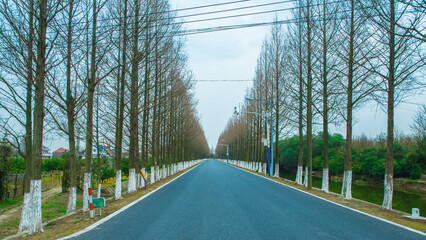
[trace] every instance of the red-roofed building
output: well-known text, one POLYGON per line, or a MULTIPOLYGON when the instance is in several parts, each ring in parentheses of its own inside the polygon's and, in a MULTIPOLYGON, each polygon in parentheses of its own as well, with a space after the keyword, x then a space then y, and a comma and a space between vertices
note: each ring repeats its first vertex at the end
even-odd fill
POLYGON ((65 149, 61 147, 62 148, 60 148, 53 152, 53 158, 60 158, 63 156, 61 155, 70 151, 67 149, 65 149))

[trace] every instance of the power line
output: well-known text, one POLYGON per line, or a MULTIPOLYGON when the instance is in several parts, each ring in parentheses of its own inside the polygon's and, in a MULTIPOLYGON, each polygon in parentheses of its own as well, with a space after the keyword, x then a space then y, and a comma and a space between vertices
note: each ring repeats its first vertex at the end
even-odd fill
MULTIPOLYGON (((178 18, 198 16, 213 14, 232 11, 254 8, 266 6, 279 4, 293 2, 298 0, 287 0, 271 3, 265 4, 261 4, 250 6, 234 8, 216 11, 212 11, 203 13, 193 14, 180 16, 166 17, 158 20, 172 20, 178 18)), ((160 11, 148 12, 146 14, 142 14, 142 16, 151 15, 157 15, 190 10, 207 8, 212 7, 241 3, 252 1, 250 0, 240 0, 236 1, 214 4, 197 6, 193 7, 179 9, 171 10, 160 11)), ((98 23, 106 21, 116 20, 120 20, 124 19, 123 15, 118 17, 114 17, 98 19, 97 20, 98 23)), ((79 24, 90 24, 92 21, 80 21, 79 24)), ((131 19, 135 17, 135 15, 128 15, 126 19, 131 19)), ((59 26, 68 26, 68 22, 63 24, 56 24, 59 26)), ((14 31, 9 29, 4 30, 5 31, 14 31)), ((91 26, 88 28, 91 29, 91 26)))
POLYGON ((251 82, 254 80, 240 79, 235 79, 231 80, 190 80, 193 82, 251 82))
MULTIPOLYGON (((179 22, 175 22, 164 24, 153 24, 147 27, 150 28, 162 27, 166 26, 179 25, 190 23, 218 20, 248 16, 252 15, 256 15, 277 12, 294 10, 299 8, 303 8, 303 6, 294 6, 296 7, 291 7, 279 9, 264 11, 235 15, 219 17, 187 21, 179 22)), ((297 0, 286 0, 272 3, 256 5, 245 7, 236 8, 218 11, 203 13, 201 14, 209 14, 222 12, 233 11, 243 9, 279 4, 293 2, 297 0)), ((187 33, 195 30, 193 29, 189 30, 181 30, 175 31, 179 36, 188 35, 192 35, 195 33, 187 33)), ((119 27, 119 24, 111 24, 109 25, 102 25, 96 27, 98 28, 115 28, 119 27)), ((87 25, 79 29, 74 27, 73 31, 87 31, 92 29, 92 26, 87 26, 87 25)), ((218 29, 222 29, 219 31, 234 29, 238 29, 233 27, 238 25, 234 25, 229 28, 224 29, 224 26, 219 26, 218 29)), ((328 2, 325 4, 332 4, 345 2, 349 0, 340 0, 333 2, 328 2)), ((165 18, 157 19, 160 21, 167 19, 176 19, 176 17, 171 18, 165 18)), ((311 4, 312 7, 323 5, 320 3, 318 4, 311 4)), ((88 32, 86 33, 79 33, 80 36, 91 34, 88 32)), ((204 31, 195 31, 198 33, 207 33, 204 31)), ((261 23, 255 23, 256 26, 261 26, 261 23)), ((135 27, 127 27, 129 31, 135 27)), ((11 29, 7 30, 3 30, 3 32, 12 31, 11 29)), ((246 2, 244 1, 237 1, 232 3, 246 2)), ((264 25, 271 25, 271 21, 270 23, 262 24, 264 25)), ((119 30, 113 29, 112 32, 115 32, 119 30)), ((51 34, 55 34, 58 32, 50 32, 51 34)), ((194 15, 185 15, 188 17, 194 15)), ((211 30, 206 32, 212 32, 211 30)), ((99 18, 98 22, 101 21, 99 18)), ((198 8, 197 6, 193 8, 198 8)), ((180 18, 186 16, 181 16, 180 18)), ((113 17, 109 19, 114 19, 113 17)), ((119 19, 120 18, 114 18, 119 19)))
POLYGON ((261 4, 243 7, 236 8, 230 9, 221 10, 209 12, 193 14, 181 16, 176 16, 179 18, 191 17, 198 16, 215 14, 220 13, 228 12, 232 11, 236 11, 254 8, 260 7, 269 6, 286 3, 296 2, 298 0, 284 0, 286 1, 272 2, 274 3, 261 4))
POLYGON ((400 101, 403 103, 415 105, 420 106, 426 106, 426 104, 412 102, 406 101, 400 101))
POLYGON ((219 6, 227 5, 239 3, 251 1, 249 0, 238 0, 240 1, 227 2, 214 4, 198 6, 185 8, 173 10, 168 11, 171 12, 186 11, 189 10, 200 9, 205 8, 219 6))

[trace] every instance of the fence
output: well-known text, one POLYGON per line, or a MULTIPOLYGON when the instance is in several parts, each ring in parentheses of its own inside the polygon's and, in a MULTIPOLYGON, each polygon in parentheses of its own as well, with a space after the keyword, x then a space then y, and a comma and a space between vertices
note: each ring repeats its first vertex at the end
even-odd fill
POLYGON ((23 196, 25 187, 25 174, 8 174, 6 177, 6 198, 15 198, 23 196))
MULTIPOLYGON (((25 182, 25 174, 8 174, 6 177, 6 198, 13 199, 24 196, 25 182)), ((52 173, 47 173, 42 175, 42 191, 51 188, 58 186, 61 186, 62 182, 62 172, 54 172, 52 173)))

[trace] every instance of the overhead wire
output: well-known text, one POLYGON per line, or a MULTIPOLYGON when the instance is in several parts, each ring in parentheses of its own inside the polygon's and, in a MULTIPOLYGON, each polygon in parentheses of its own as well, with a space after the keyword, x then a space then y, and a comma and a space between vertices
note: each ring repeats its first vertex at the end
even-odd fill
MULTIPOLYGON (((189 17, 198 16, 208 15, 226 12, 255 8, 263 7, 267 6, 295 2, 299 0, 284 0, 277 2, 242 7, 226 9, 194 14, 179 16, 175 16, 158 19, 162 21, 167 20, 173 20, 177 18, 185 18, 189 17)), ((239 3, 248 2, 252 0, 240 0, 238 1, 228 2, 216 4, 198 6, 180 9, 161 11, 155 11, 149 12, 145 14, 141 14, 141 16, 152 15, 158 15, 189 10, 200 9, 209 7, 226 5, 239 3)), ((120 17, 111 17, 107 18, 97 19, 97 22, 100 23, 106 21, 121 20, 125 17, 118 16, 120 17)), ((80 21, 79 24, 90 24, 92 21, 80 21)), ((131 19, 135 17, 131 14, 127 16, 127 19, 131 19)), ((63 24, 59 24, 59 26, 68 26, 68 22, 63 24)), ((14 31, 10 29, 6 29, 2 31, 14 31)), ((89 26, 89 30, 92 28, 89 26)))
POLYGON ((254 80, 242 79, 232 79, 224 80, 226 79, 220 80, 199 80, 195 79, 193 80, 189 80, 192 82, 251 82, 254 80))
MULTIPOLYGON (((297 21, 304 21, 304 17, 296 18, 278 21, 264 22, 259 22, 244 24, 239 24, 219 26, 203 28, 186 29, 182 30, 172 31, 168 33, 171 35, 161 35, 161 38, 186 36, 191 35, 208 33, 229 30, 272 25, 275 24, 288 24, 293 23, 297 21)), ((170 24, 166 24, 156 25, 154 24, 150 27, 162 27, 170 25, 190 23, 215 20, 220 20, 230 18, 234 18, 243 16, 247 16, 259 14, 276 12, 281 11, 289 11, 304 7, 302 6, 294 6, 294 7, 272 10, 250 13, 213 18, 194 20, 187 22, 179 22, 170 24)), ((348 0, 339 0, 332 2, 327 2, 326 4, 340 3, 350 1, 348 0)), ((339 12, 335 12, 338 14, 348 12, 348 10, 344 10, 339 12)), ((320 20, 315 20, 316 16, 312 16, 313 20, 310 22, 322 21, 320 20)), ((286 1, 280 1, 279 3, 296 1, 294 0, 288 0, 286 1)), ((312 7, 318 6, 323 4, 313 4, 312 7)), ((243 2, 247 2, 245 1, 235 1, 232 3, 243 2)), ((84 30, 90 29, 92 27, 85 27, 84 30)), ((148 39, 139 38, 143 41, 148 39)), ((129 27, 128 29, 129 31, 133 28, 129 27)), ((342 17, 338 19, 346 19, 342 17)), ((82 35, 86 35, 91 33, 83 34, 82 35)))
MULTIPOLYGON (((283 8, 271 10, 240 14, 227 16, 218 17, 203 19, 194 20, 178 22, 174 22, 165 24, 164 23, 160 24, 150 24, 149 28, 153 28, 174 25, 184 25, 184 24, 201 22, 210 21, 222 20, 224 19, 241 17, 255 15, 278 12, 295 10, 299 8, 303 8, 303 6, 292 6, 294 7, 283 8)), ((275 2, 273 3, 250 6, 248 7, 257 7, 269 5, 273 4, 284 3, 294 2, 296 0, 287 0, 285 1, 275 2)), ((74 28, 74 31, 82 30, 91 32, 92 26, 87 26, 87 25, 79 29, 74 28)), ((100 25, 96 28, 106 27, 112 28, 120 26, 117 24, 112 24, 110 25, 100 25)), ((341 3, 349 0, 338 0, 333 2, 327 2, 328 5, 336 3, 341 3)), ((167 18, 159 18, 157 22, 165 20, 167 18)), ((318 4, 313 4, 312 7, 323 5, 320 3, 318 4)), ((86 35, 92 33, 81 33, 80 36, 86 35)), ((3 29, 3 32, 12 31, 12 30, 3 29)), ((189 32, 194 30, 179 30, 182 31, 189 32)), ((133 27, 127 27, 129 31, 133 29, 133 27)), ((210 14, 214 12, 208 12, 204 14, 210 14)), ((175 17, 172 19, 181 18, 183 17, 175 17)), ((218 28, 223 28, 223 26, 219 26, 218 28)), ((229 26, 233 29, 235 27, 229 26)), ((214 13, 220 12, 219 10, 214 13)), ((265 25, 271 24, 270 22, 265 25)), ((247 6, 243 8, 248 8, 247 6)), ((235 10, 234 8, 230 10, 235 10)), ((117 31, 116 29, 112 31, 117 31)), ((258 23, 254 23, 257 25, 258 23)), ((57 33, 56 31, 53 33, 57 33)), ((239 2, 241 1, 236 1, 239 2)), ((237 8, 240 9, 242 8, 237 8)))

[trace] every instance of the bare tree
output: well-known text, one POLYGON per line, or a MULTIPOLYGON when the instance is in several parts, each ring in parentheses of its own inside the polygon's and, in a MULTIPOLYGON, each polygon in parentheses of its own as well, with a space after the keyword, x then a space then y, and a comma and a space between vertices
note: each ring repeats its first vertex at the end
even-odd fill
POLYGON ((341 85, 347 97, 346 105, 346 116, 344 117, 346 122, 346 132, 345 155, 344 171, 342 191, 342 196, 346 199, 351 199, 352 173, 352 145, 353 111, 372 91, 376 87, 368 83, 372 76, 360 66, 363 66, 369 58, 371 46, 369 46, 368 41, 371 35, 366 25, 367 18, 363 15, 361 10, 356 9, 356 1, 352 0, 348 3, 343 3, 347 11, 343 12, 341 26, 343 38, 349 37, 349 41, 343 41, 341 46, 338 47, 338 53, 345 66, 341 71, 343 75, 347 78, 347 82, 342 82, 341 85), (349 11, 349 17, 347 13, 349 11))
POLYGON ((2 127, 7 141, 13 145, 25 159, 26 166, 25 171, 25 191, 23 207, 19 229, 19 232, 26 230, 29 226, 31 213, 29 210, 31 206, 30 183, 32 176, 32 113, 34 74, 33 68, 34 60, 34 34, 35 10, 34 1, 30 0, 26 5, 23 1, 16 1, 12 3, 8 1, 1 1, 0 13, 2 24, 0 34, 1 45, 4 49, 2 61, 0 62, 1 72, 14 77, 10 79, 0 76, 0 82, 2 85, 0 92, 1 97, 0 108, 6 111, 9 116, 3 119, 2 127), (25 129, 25 133, 21 133, 13 123, 14 121, 25 129), (21 135, 25 135, 24 146, 21 145, 21 135), (20 9, 20 15, 12 11, 13 8, 20 9))
POLYGON ((379 104, 386 103, 387 123, 387 143, 386 162, 384 186, 384 198, 382 207, 386 209, 392 209, 393 187, 393 155, 394 133, 394 111, 395 105, 399 102, 403 95, 418 89, 421 85, 421 81, 417 80, 415 75, 418 70, 426 65, 425 58, 424 44, 425 42, 408 34, 409 29, 398 27, 405 21, 411 21, 411 28, 417 29, 423 16, 416 14, 414 18, 407 16, 407 12, 411 9, 408 4, 401 4, 397 1, 393 0, 387 1, 372 0, 364 9, 366 13, 370 16, 376 29, 374 37, 379 46, 377 55, 379 59, 376 61, 369 59, 369 69, 378 76, 378 86, 383 94, 376 94, 375 96, 379 104), (382 57, 383 53, 387 53, 386 58, 382 57))

